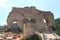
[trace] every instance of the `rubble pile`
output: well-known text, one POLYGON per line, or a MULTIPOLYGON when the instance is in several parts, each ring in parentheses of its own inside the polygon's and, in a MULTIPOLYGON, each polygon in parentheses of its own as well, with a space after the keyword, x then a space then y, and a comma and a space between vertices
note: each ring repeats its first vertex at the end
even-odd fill
POLYGON ((0 40, 22 40, 23 38, 23 34, 21 33, 18 34, 10 32, 3 32, 1 33, 0 34, 0 40))

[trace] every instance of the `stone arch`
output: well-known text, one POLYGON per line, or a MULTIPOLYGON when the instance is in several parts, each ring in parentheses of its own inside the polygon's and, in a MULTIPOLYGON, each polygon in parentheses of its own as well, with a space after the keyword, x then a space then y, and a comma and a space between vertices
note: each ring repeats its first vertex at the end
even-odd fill
POLYGON ((50 12, 48 12, 44 14, 44 19, 46 19, 47 25, 48 26, 54 26, 54 15, 50 12))
POLYGON ((38 27, 37 28, 36 27, 37 31, 42 32, 46 32, 46 29, 47 29, 48 31, 53 29, 51 27, 52 25, 54 29, 55 26, 54 21, 54 16, 51 12, 47 11, 46 12, 44 11, 40 11, 37 16, 37 19, 36 17, 38 27), (46 23, 45 25, 44 23, 44 19, 46 23), (46 27, 47 27, 48 28, 46 28, 46 27))
POLYGON ((54 17, 52 13, 51 12, 47 12, 43 15, 44 17, 44 18, 46 21, 46 25, 47 29, 52 31, 53 29, 54 27, 55 29, 55 23, 54 25, 55 21, 54 23, 54 17))
POLYGON ((17 26, 18 24, 19 29, 23 30, 23 21, 22 20, 24 19, 23 14, 20 14, 16 12, 10 12, 9 17, 7 19, 7 25, 6 30, 10 29, 11 28, 14 21, 17 21, 17 26))
POLYGON ((22 29, 18 27, 22 26, 17 24, 19 23, 18 22, 20 21, 15 20, 14 22, 13 20, 12 27, 10 29, 11 32, 18 33, 22 33, 22 29))

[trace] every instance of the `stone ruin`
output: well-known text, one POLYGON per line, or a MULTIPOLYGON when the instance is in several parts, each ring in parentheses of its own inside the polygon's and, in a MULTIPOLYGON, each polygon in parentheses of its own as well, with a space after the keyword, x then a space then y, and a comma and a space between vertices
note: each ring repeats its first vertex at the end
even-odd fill
POLYGON ((28 37, 34 34, 36 30, 37 31, 41 33, 44 32, 48 32, 46 31, 50 32, 54 31, 55 26, 54 22, 55 24, 53 13, 49 11, 43 11, 39 10, 32 6, 31 7, 27 7, 21 8, 13 7, 11 12, 9 14, 7 20, 7 26, 5 28, 5 32, 10 31, 8 30, 12 30, 16 31, 16 29, 14 30, 15 29, 11 29, 13 28, 13 24, 15 23, 19 26, 18 27, 19 32, 24 33, 22 34, 26 37, 28 37))

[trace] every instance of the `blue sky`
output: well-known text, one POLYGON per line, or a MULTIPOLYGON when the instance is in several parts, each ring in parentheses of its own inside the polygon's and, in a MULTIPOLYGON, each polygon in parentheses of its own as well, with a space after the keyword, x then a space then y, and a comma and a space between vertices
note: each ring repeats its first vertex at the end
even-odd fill
POLYGON ((55 18, 59 18, 60 16, 59 17, 60 13, 60 0, 0 0, 0 25, 5 25, 6 24, 6 20, 8 15, 12 8, 13 7, 26 7, 26 6, 30 7, 31 6, 35 6, 37 9, 45 11, 51 11, 54 15, 55 18))

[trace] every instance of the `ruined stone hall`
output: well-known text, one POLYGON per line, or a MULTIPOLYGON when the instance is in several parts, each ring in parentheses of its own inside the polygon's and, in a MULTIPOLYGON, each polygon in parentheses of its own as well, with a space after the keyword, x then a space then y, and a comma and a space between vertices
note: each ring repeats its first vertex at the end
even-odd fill
POLYGON ((25 36, 29 36, 34 34, 35 32, 36 31, 41 32, 39 33, 49 31, 49 33, 52 29, 52 32, 55 27, 54 20, 54 18, 53 13, 49 11, 42 11, 32 6, 31 7, 27 7, 21 8, 13 7, 7 18, 7 25, 5 29, 6 29, 6 31, 10 29, 12 29, 14 23, 16 23, 18 27, 19 31, 20 29, 19 33, 21 31, 25 36))

